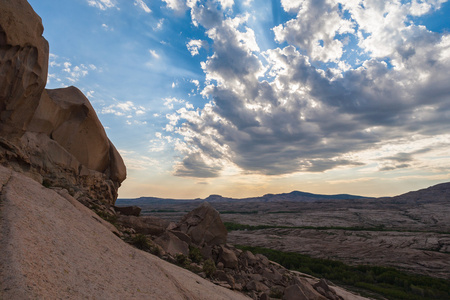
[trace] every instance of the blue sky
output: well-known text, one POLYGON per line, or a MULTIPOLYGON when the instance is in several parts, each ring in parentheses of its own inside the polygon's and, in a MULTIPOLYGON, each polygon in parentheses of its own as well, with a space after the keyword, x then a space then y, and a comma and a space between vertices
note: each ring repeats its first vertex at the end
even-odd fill
POLYGON ((109 136, 122 155, 127 166, 128 177, 119 191, 119 197, 151 196, 181 198, 205 197, 210 194, 243 197, 298 190, 320 193, 349 193, 373 196, 393 195, 450 180, 450 17, 450 3, 443 0, 406 1, 356 0, 242 0, 161 0, 28 0, 43 20, 45 37, 50 43, 50 62, 47 88, 58 88, 73 85, 81 89, 92 103, 109 136))

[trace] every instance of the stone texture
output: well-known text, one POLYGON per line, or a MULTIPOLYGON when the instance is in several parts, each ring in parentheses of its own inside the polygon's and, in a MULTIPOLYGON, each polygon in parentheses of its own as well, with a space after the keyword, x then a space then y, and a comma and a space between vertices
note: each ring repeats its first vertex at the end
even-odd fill
POLYGON ((230 249, 223 245, 220 246, 219 255, 219 262, 222 262, 225 268, 236 269, 238 266, 238 259, 236 255, 232 249, 230 249))
POLYGON ((30 131, 42 132, 47 134, 67 151, 77 158, 78 161, 90 169, 104 173, 109 166, 109 152, 110 144, 105 131, 88 99, 76 87, 68 87, 54 90, 46 90, 48 97, 42 97, 47 101, 41 101, 27 129, 30 131))
POLYGON ((284 294, 282 299, 285 300, 312 300, 306 296, 303 292, 301 288, 297 285, 291 285, 285 289, 284 294))
POLYGON ((189 247, 187 243, 181 240, 174 234, 170 232, 165 232, 160 236, 154 240, 155 243, 161 246, 164 250, 166 252, 173 256, 177 255, 178 254, 182 254, 186 256, 189 254, 189 247))
POLYGON ((313 285, 314 289, 324 296, 325 296, 325 298, 333 300, 342 300, 344 299, 340 296, 338 296, 334 290, 330 288, 328 284, 325 279, 319 279, 321 280, 317 283, 313 285))
POLYGON ((114 210, 122 215, 129 216, 134 216, 138 217, 139 216, 141 212, 141 208, 137 206, 130 206, 122 207, 114 206, 114 210))
POLYGON ((133 216, 119 215, 118 218, 118 222, 122 224, 123 226, 133 228, 136 233, 147 234, 151 235, 158 236, 164 233, 169 223, 168 221, 155 217, 150 216, 140 217, 133 216))
POLYGON ((209 203, 205 202, 197 208, 185 215, 178 225, 178 230, 185 233, 191 237, 193 243, 202 246, 203 244, 212 245, 226 244, 227 235, 227 231, 220 217, 220 215, 209 203))
POLYGON ((35 181, 9 169, 0 166, 0 213, 0 299, 6 299, 128 299, 180 300, 185 299, 208 300, 232 300, 249 299, 242 294, 222 288, 186 270, 164 261, 148 253, 139 250, 125 243, 111 232, 99 219, 94 218, 90 210, 77 202, 61 196, 53 190, 45 188, 35 181))
POLYGON ((49 46, 46 40, 42 37, 43 29, 41 19, 33 10, 26 0, 1 0, 0 5, 0 117, 0 134, 20 134, 25 130, 33 115, 45 86, 47 79, 49 46))
POLYGON ((253 281, 248 282, 245 287, 246 287, 247 290, 259 292, 264 292, 269 290, 269 289, 266 285, 261 282, 253 280, 253 281))
POLYGON ((0 163, 22 173, 48 186, 65 188, 82 203, 95 205, 98 209, 99 204, 113 205, 117 197, 117 190, 126 176, 126 169, 121 157, 106 135, 105 131, 88 99, 75 87, 51 90, 44 90, 47 79, 49 48, 46 40, 42 37, 43 29, 41 21, 26 0, 5 0, 0 2, 0 88, 0 163))

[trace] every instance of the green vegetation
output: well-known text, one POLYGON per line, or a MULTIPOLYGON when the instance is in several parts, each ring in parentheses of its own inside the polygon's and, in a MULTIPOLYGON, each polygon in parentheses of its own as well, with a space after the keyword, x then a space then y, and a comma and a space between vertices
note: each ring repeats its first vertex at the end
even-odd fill
POLYGON ((166 213, 179 212, 173 209, 156 209, 154 210, 146 210, 141 213, 166 213))
POLYGON ((221 211, 218 213, 223 214, 258 214, 258 211, 221 211))
POLYGON ((198 264, 202 262, 203 260, 202 253, 201 255, 200 249, 194 246, 189 246, 189 259, 193 262, 198 264))
POLYGON ((131 238, 130 244, 134 245, 137 248, 146 251, 150 251, 152 247, 147 237, 143 234, 137 234, 131 238))
POLYGON ((317 277, 329 279, 336 283, 345 285, 374 292, 390 299, 409 299, 413 300, 432 299, 450 299, 450 281, 421 275, 411 274, 399 271, 393 268, 372 266, 350 266, 338 261, 323 259, 312 258, 306 255, 296 253, 279 251, 260 247, 244 246, 235 246, 242 250, 248 250, 254 253, 260 253, 289 269, 299 271, 317 277))
POLYGON ((118 227, 117 220, 118 222, 118 218, 117 216, 106 212, 102 210, 99 209, 101 208, 94 208, 94 212, 100 217, 104 220, 110 223, 116 227, 116 228, 118 227))
POLYGON ((208 259, 204 261, 203 266, 203 271, 206 275, 207 277, 211 277, 216 271, 216 267, 214 261, 210 258, 208 258, 208 259))
POLYGON ((43 186, 47 188, 50 188, 52 185, 50 180, 46 179, 44 179, 42 183, 43 186))
MULTIPOLYGON (((270 229, 274 228, 281 229, 302 229, 325 230, 337 230, 360 231, 389 231, 382 225, 375 227, 349 227, 329 226, 325 227, 303 226, 291 226, 269 225, 255 225, 257 226, 236 223, 232 222, 224 222, 225 225, 228 231, 241 230, 253 230, 270 229)), ((395 229, 391 231, 396 231, 395 229)))
POLYGON ((270 225, 257 225, 257 226, 242 224, 230 222, 224 222, 225 228, 226 226, 227 231, 244 230, 256 230, 272 228, 281 228, 276 226, 270 225))
POLYGON ((183 254, 179 253, 180 254, 176 254, 176 258, 175 256, 176 262, 179 266, 186 267, 189 265, 190 261, 189 262, 188 257, 183 254))
POLYGON ((383 225, 372 227, 352 226, 354 227, 330 226, 291 226, 269 225, 252 225, 242 224, 231 222, 224 222, 225 225, 228 231, 243 230, 251 231, 251 230, 274 229, 300 229, 323 230, 334 230, 357 231, 373 231, 377 232, 381 231, 388 232, 426 232, 444 234, 450 234, 450 232, 427 231, 413 230, 391 229, 387 228, 383 225))

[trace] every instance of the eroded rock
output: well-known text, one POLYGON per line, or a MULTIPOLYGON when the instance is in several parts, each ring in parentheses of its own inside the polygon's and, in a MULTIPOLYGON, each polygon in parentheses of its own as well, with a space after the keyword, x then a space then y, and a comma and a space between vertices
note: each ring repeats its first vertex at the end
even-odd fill
POLYGON ((160 236, 154 240, 155 243, 161 246, 164 250, 166 252, 174 256, 178 254, 182 254, 186 256, 189 254, 189 247, 187 243, 181 240, 174 234, 170 232, 165 232, 160 236))
POLYGON ((177 228, 180 231, 185 233, 191 237, 193 243, 197 245, 203 246, 204 244, 209 245, 218 245, 226 243, 227 235, 227 231, 220 217, 220 215, 209 203, 205 202, 183 217, 177 228))
POLYGON ((136 233, 158 236, 164 233, 169 223, 168 221, 155 217, 150 216, 140 217, 123 215, 119 215, 118 220, 123 226, 133 228, 136 233))
POLYGON ((126 169, 121 157, 106 135, 105 131, 88 99, 75 87, 51 90, 44 90, 47 79, 49 48, 46 40, 42 37, 43 29, 41 21, 26 0, 5 0, 0 3, 0 164, 25 174, 48 187, 60 187, 66 189, 81 202, 98 206, 95 202, 108 205, 114 204, 120 184, 126 177, 126 169))
POLYGON ((129 216, 134 216, 138 217, 139 216, 141 212, 141 208, 137 206, 130 206, 122 207, 114 206, 114 210, 122 215, 129 216))
POLYGON ((49 46, 47 41, 42 37, 43 29, 42 21, 26 0, 3 0, 0 4, 1 11, 0 18, 0 131, 1 135, 10 134, 19 135, 24 132, 33 115, 45 86, 47 79, 49 46))

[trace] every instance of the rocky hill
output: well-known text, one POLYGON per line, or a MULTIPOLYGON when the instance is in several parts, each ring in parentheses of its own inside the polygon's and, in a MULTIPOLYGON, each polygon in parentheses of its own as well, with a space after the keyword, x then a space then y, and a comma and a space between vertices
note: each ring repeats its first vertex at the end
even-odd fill
POLYGON ((0 29, 0 164, 26 175, 47 186, 66 188, 78 200, 86 204, 105 206, 114 204, 120 184, 126 177, 126 169, 121 157, 108 138, 102 125, 87 98, 75 87, 52 90, 45 89, 48 68, 49 46, 43 35, 43 28, 41 20, 26 1, 5 0, 1 2, 0 29))

